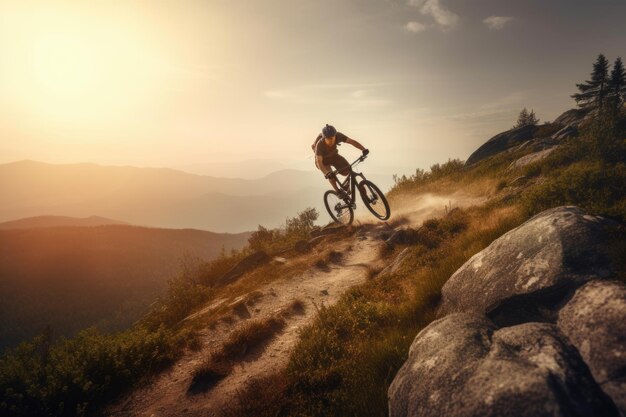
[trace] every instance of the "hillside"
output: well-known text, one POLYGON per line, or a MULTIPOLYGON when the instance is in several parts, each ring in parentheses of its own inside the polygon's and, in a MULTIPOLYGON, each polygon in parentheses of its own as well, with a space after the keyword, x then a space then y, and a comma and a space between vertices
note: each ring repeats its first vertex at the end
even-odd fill
POLYGON ((617 416, 626 410, 623 392, 624 324, 626 317, 626 251, 624 222, 626 218, 624 124, 578 116, 524 130, 512 129, 493 137, 468 164, 455 159, 398 179, 388 194, 393 212, 390 222, 373 222, 361 206, 354 226, 317 228, 303 216, 289 220, 281 230, 263 229, 254 234, 255 247, 208 263, 170 281, 166 293, 134 327, 123 333, 82 332, 75 339, 49 347, 45 335, 5 357, 0 365, 5 371, 0 387, 17 386, 25 380, 36 381, 26 396, 12 395, 6 402, 35 415, 53 415, 72 403, 90 412, 116 416, 319 416, 578 415, 617 416), (71 387, 70 394, 57 390, 51 397, 48 381, 71 387), (77 353, 85 358, 82 364, 66 360, 77 353), (55 359, 40 360, 42 349, 55 359), (36 408, 44 401, 45 411, 36 408))
MULTIPOLYGON (((260 224, 273 227, 277 225, 290 215, 305 207, 316 207, 322 212, 323 205, 321 195, 329 186, 319 172, 291 170, 278 171, 258 179, 248 180, 233 178, 220 178, 190 174, 172 169, 107 166, 92 164, 80 164, 58 165, 32 161, 21 161, 0 165, 0 200, 4 201, 0 209, 0 221, 8 221, 19 217, 47 215, 51 214, 76 217, 84 217, 96 213, 112 219, 122 219, 132 224, 157 227, 176 228, 191 228, 224 232, 241 232, 254 229, 260 224)), ((390 176, 381 179, 388 184, 392 181, 390 176)))
MULTIPOLYGON (((390 412, 398 416, 414 415, 407 412, 404 404, 423 403, 406 394, 418 388, 406 388, 428 378, 429 373, 404 376, 422 364, 409 363, 393 391, 388 391, 394 405, 387 402, 387 389, 406 358, 413 337, 442 313, 441 288, 467 261, 469 272, 480 268, 481 251, 487 252, 490 244, 497 245, 498 237, 524 223, 545 205, 577 203, 596 212, 623 219, 624 193, 605 192, 623 179, 623 172, 607 177, 597 190, 600 194, 593 201, 577 193, 558 195, 554 190, 544 196, 544 190, 572 165, 579 176, 580 164, 595 172, 579 149, 575 157, 571 152, 588 139, 579 139, 578 133, 563 136, 563 129, 572 126, 558 123, 539 127, 521 141, 515 130, 498 135, 489 150, 465 165, 457 161, 434 165, 429 172, 417 172, 413 178, 400 178, 390 193, 394 217, 388 225, 367 222, 320 239, 313 237, 314 247, 302 255, 292 250, 239 278, 236 282, 218 291, 187 320, 190 326, 199 329, 192 349, 185 352, 175 366, 106 411, 115 416, 160 415, 383 415, 390 412)), ((594 415, 614 415, 614 406, 585 373, 564 382, 599 400, 589 399, 594 415)), ((537 259, 537 267, 527 266, 536 261, 531 256, 557 256, 547 227, 540 255, 537 248, 520 249, 512 254, 533 273, 541 273, 545 261, 537 259), (528 258, 519 258, 519 250, 528 251, 528 258)), ((550 318, 536 319, 536 308, 522 319, 503 315, 520 314, 507 309, 493 316, 500 327, 513 320, 550 322, 550 318)), ((547 387, 545 397, 533 399, 546 406, 565 407, 566 399, 555 400, 547 387)), ((479 289, 469 299, 461 298, 470 309, 479 307, 481 298, 493 292, 479 289)), ((490 263, 483 266, 486 272, 498 267, 495 261, 504 254, 484 255, 490 263)), ((531 284, 549 287, 540 277, 521 284, 532 293, 531 284)), ((430 347, 433 356, 446 351, 447 345, 430 347)), ((603 277, 624 278, 622 272, 602 272, 603 277)), ((447 384, 435 385, 422 395, 427 397, 447 384)), ((567 260, 554 262, 570 272, 567 260)), ((512 267, 514 260, 504 260, 502 268, 512 267)), ((440 415, 446 415, 446 405, 442 402, 440 415)), ((588 241, 589 251, 598 250, 588 241)), ((578 368, 563 368, 574 374, 578 368)), ((446 382, 453 376, 443 373, 446 382)))
MULTIPOLYGON (((73 335, 76 331, 98 323, 109 329, 125 328, 143 315, 147 308, 166 287, 167 280, 178 273, 185 257, 189 260, 196 258, 206 261, 218 256, 221 250, 240 249, 246 243, 249 233, 235 234, 221 234, 192 229, 183 230, 155 229, 124 225, 51 227, 51 219, 45 219, 48 227, 24 229, 0 230, 0 296, 3 301, 0 310, 0 348, 12 346, 41 332, 49 324, 55 335, 73 335)), ((28 219, 28 225, 42 224, 38 218, 36 223, 28 219)))

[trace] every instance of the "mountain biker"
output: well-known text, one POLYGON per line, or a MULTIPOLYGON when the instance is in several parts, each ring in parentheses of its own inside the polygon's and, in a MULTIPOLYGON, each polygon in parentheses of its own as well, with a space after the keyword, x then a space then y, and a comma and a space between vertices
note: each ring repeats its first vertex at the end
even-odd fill
POLYGON ((337 145, 344 142, 350 144, 358 149, 362 151, 364 157, 370 152, 357 141, 336 130, 332 125, 327 124, 322 128, 322 132, 317 137, 311 147, 315 153, 316 158, 315 162, 317 168, 321 170, 341 199, 346 199, 348 196, 346 192, 338 187, 335 175, 332 172, 331 166, 335 168, 339 174, 346 176, 350 174, 350 163, 338 153, 337 145))

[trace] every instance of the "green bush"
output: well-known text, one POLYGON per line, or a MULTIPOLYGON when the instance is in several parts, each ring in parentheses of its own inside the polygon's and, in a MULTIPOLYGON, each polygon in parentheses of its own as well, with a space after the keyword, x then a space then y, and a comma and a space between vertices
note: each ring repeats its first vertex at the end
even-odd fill
POLYGON ((397 193, 423 185, 454 174, 458 174, 462 172, 464 168, 464 162, 458 159, 449 159, 448 161, 442 164, 437 163, 431 166, 429 171, 417 168, 415 174, 408 177, 404 175, 400 177, 394 174, 393 178, 395 183, 390 192, 390 194, 397 193))
POLYGON ((571 139, 559 149, 543 161, 525 168, 525 174, 531 176, 543 175, 544 179, 525 193, 522 197, 522 203, 527 213, 534 214, 549 208, 564 205, 576 205, 594 214, 614 217, 622 220, 626 220, 626 198, 623 185, 626 184, 626 136, 624 128, 624 119, 617 119, 608 115, 589 123, 582 129, 579 137, 571 139))
POLYGON ((152 332, 142 327, 137 327, 115 335, 103 334, 92 328, 83 331, 71 339, 64 339, 51 346, 48 336, 40 336, 29 342, 24 342, 16 348, 7 352, 0 360, 0 414, 4 416, 47 416, 82 416, 94 411, 99 406, 113 398, 147 373, 153 372, 174 359, 183 341, 164 327, 152 332))
POLYGON ((260 225, 257 231, 253 232, 248 241, 250 249, 257 251, 263 251, 270 254, 279 252, 283 250, 291 248, 297 241, 309 238, 310 233, 315 227, 314 223, 317 219, 319 214, 315 208, 308 208, 303 211, 298 213, 296 217, 286 219, 284 226, 276 229, 268 229, 260 225))
POLYGON ((529 214, 535 214, 552 207, 564 205, 576 205, 591 213, 626 220, 626 195, 623 190, 626 183, 626 165, 622 163, 611 165, 603 165, 599 162, 579 162, 570 166, 547 178, 544 183, 531 189, 524 196, 522 200, 525 208, 529 214))

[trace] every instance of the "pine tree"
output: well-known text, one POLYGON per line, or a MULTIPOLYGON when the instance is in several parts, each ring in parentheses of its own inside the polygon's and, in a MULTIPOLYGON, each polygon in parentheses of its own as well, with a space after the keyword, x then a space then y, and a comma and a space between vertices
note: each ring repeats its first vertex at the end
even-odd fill
POLYGON ((534 112, 534 110, 529 111, 525 108, 518 114, 518 119, 516 123, 512 128, 519 128, 524 126, 533 125, 537 125, 539 121, 534 112))
POLYGON ((614 114, 617 114, 623 102, 626 101, 626 71, 624 68, 621 58, 619 57, 615 60, 608 84, 607 100, 614 114))
POLYGON ((517 121, 513 128, 518 128, 526 125, 526 122, 529 116, 529 114, 526 108, 522 108, 524 109, 519 113, 517 121))
POLYGON ((609 63, 604 54, 599 54, 593 66, 593 70, 591 74, 591 80, 576 85, 580 92, 573 95, 572 96, 581 108, 588 110, 598 109, 600 115, 607 95, 608 74, 609 63))

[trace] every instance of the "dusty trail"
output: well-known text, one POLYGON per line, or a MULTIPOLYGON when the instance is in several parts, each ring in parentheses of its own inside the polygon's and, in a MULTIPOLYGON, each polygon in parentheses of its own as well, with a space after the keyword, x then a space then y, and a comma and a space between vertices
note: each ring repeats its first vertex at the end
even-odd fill
MULTIPOLYGON (((142 417, 207 416, 217 416, 222 408, 234 399, 237 391, 242 389, 249 380, 270 374, 286 366, 291 350, 298 340, 298 330, 313 320, 320 305, 334 305, 346 290, 365 281, 368 277, 370 268, 382 269, 378 248, 383 243, 378 237, 381 231, 390 229, 385 223, 380 222, 373 227, 363 228, 363 232, 337 244, 332 248, 344 255, 339 264, 330 264, 327 270, 312 267, 290 279, 280 279, 258 289, 263 295, 236 323, 220 323, 212 329, 206 329, 200 332, 202 347, 199 351, 187 351, 175 365, 159 375, 148 386, 137 389, 124 399, 109 407, 105 415, 119 417, 123 416, 142 417), (203 362, 210 352, 218 347, 240 326, 252 320, 275 317, 295 300, 300 300, 305 304, 304 312, 286 317, 286 327, 267 344, 247 354, 243 360, 237 363, 230 374, 205 393, 191 395, 187 392, 192 380, 193 371, 203 362)), ((442 215, 452 207, 467 206, 482 202, 486 198, 475 198, 462 195, 445 195, 423 194, 403 202, 400 207, 396 206, 394 216, 406 218, 406 226, 417 226, 427 218, 442 215)), ((197 316, 210 310, 217 304, 204 308, 197 316)), ((359 218, 371 220, 367 213, 360 213, 359 218)))
POLYGON ((111 416, 164 417, 201 415, 206 416, 216 415, 223 405, 232 400, 237 390, 242 388, 248 380, 268 374, 285 366, 289 358, 289 352, 297 341, 299 328, 311 322, 316 313, 316 307, 333 305, 346 290, 365 281, 368 275, 368 265, 373 265, 378 257, 377 246, 382 243, 369 235, 360 235, 354 241, 341 243, 336 249, 344 254, 341 264, 330 264, 326 271, 313 267, 292 279, 275 282, 259 290, 264 296, 249 309, 250 317, 233 324, 220 323, 216 328, 201 332, 203 349, 195 352, 189 351, 173 367, 159 375, 151 385, 137 390, 124 400, 110 408, 106 414, 111 416), (284 330, 261 350, 253 351, 234 367, 233 372, 205 394, 188 394, 187 390, 190 385, 193 371, 208 355, 211 349, 216 347, 241 324, 251 320, 275 316, 296 299, 303 301, 305 306, 304 312, 299 315, 295 314, 286 319, 287 324, 284 330))

